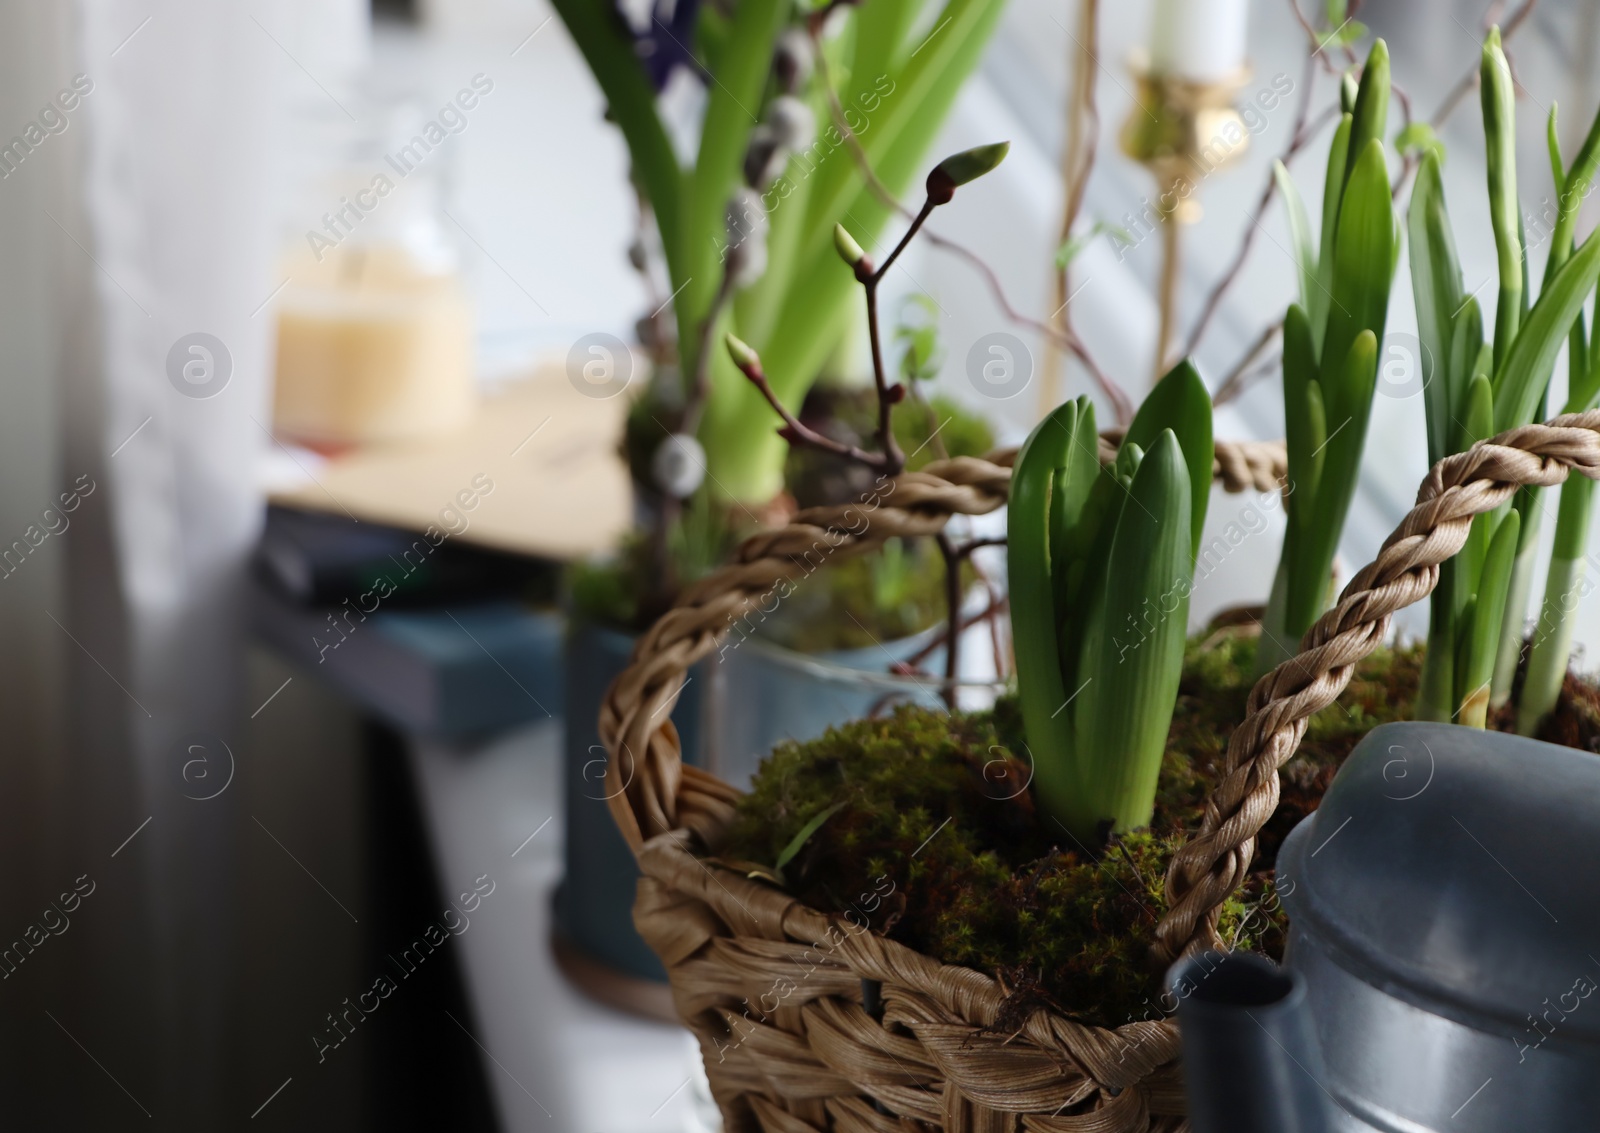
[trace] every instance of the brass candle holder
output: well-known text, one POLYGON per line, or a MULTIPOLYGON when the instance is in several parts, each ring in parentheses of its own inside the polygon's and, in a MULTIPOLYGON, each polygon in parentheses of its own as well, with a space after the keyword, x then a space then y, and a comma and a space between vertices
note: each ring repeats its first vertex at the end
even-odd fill
POLYGON ((1194 194, 1207 176, 1238 158, 1248 147, 1250 135, 1235 105, 1236 96, 1251 76, 1247 66, 1224 78, 1203 81, 1152 73, 1142 56, 1129 63, 1137 83, 1136 103, 1119 136, 1124 153, 1149 168, 1157 183, 1156 214, 1163 234, 1163 260, 1158 293, 1160 316, 1154 377, 1159 378, 1167 369, 1176 320, 1176 295, 1180 261, 1180 226, 1198 220, 1203 211, 1194 194))

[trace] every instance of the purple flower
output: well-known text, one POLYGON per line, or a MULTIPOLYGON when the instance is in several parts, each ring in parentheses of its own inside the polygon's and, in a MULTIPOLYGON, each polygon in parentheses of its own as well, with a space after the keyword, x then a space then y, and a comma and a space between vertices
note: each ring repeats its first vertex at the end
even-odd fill
POLYGON ((704 71, 692 51, 699 0, 656 0, 651 10, 648 26, 640 30, 624 17, 633 38, 635 52, 656 90, 663 90, 676 67, 686 67, 703 78, 704 71))

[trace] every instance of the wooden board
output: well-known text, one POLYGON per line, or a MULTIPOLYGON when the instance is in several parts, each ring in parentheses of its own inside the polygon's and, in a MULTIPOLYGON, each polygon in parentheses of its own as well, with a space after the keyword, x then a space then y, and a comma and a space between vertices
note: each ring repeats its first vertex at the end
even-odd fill
POLYGON ((525 380, 510 382, 484 397, 472 422, 457 432, 426 441, 364 447, 329 459, 322 468, 310 470, 315 481, 269 494, 272 503, 338 514, 422 532, 431 527, 467 542, 545 558, 569 560, 609 550, 632 523, 632 489, 618 447, 628 400, 625 394, 603 399, 583 395, 568 381, 563 364, 545 365, 525 380))

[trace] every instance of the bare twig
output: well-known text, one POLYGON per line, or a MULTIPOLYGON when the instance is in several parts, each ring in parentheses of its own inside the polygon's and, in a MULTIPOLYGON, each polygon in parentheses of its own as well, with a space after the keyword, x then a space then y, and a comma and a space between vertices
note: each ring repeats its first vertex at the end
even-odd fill
MULTIPOLYGON (((1234 259, 1211 291, 1187 339, 1183 353, 1192 356, 1197 350, 1211 320, 1220 306, 1222 299, 1238 277, 1254 245, 1258 224, 1251 224, 1246 230, 1234 259)), ((1286 165, 1308 144, 1331 114, 1326 112, 1308 125, 1307 120, 1314 82, 1315 68, 1312 56, 1307 56, 1303 70, 1301 95, 1296 114, 1295 124, 1289 145, 1279 159, 1286 165)), ((1276 192, 1276 180, 1270 170, 1253 214, 1258 221, 1269 206, 1276 192)), ((1298 6, 1291 0, 1291 6, 1298 12, 1298 6)))
POLYGON ((1221 406, 1238 397, 1251 383, 1256 375, 1252 371, 1248 376, 1246 372, 1276 338, 1282 329, 1284 320, 1280 319, 1265 328, 1245 354, 1218 386, 1213 397, 1213 406, 1221 406))
MULTIPOLYGON (((1479 64, 1474 64, 1450 91, 1428 121, 1436 130, 1443 125, 1468 95, 1477 88, 1480 76, 1479 64)), ((1527 0, 1501 28, 1502 44, 1508 42, 1526 21, 1536 6, 1538 0, 1527 0)), ((1481 26, 1485 32, 1491 27, 1503 8, 1503 0, 1496 0, 1486 12, 1481 26)))
POLYGON ((936 459, 948 459, 949 454, 943 438, 940 434, 943 424, 938 421, 936 409, 922 394, 919 388, 920 382, 909 378, 906 383, 908 395, 923 411, 930 431, 927 443, 932 449, 936 459))
MULTIPOLYGON (((958 632, 963 632, 982 621, 994 618, 1009 611, 1009 602, 1007 597, 990 586, 990 600, 984 609, 976 612, 971 616, 961 619, 958 632)), ((949 631, 948 625, 941 634, 924 646, 916 653, 897 666, 899 672, 915 672, 920 670, 921 664, 942 647, 949 631)))
POLYGON ((928 242, 965 260, 984 278, 996 302, 1009 320, 1017 325, 1024 326, 1058 342, 1083 364, 1097 387, 1110 403, 1119 425, 1125 425, 1132 419, 1132 406, 1126 394, 1109 379, 1074 332, 1065 333, 1045 322, 1026 315, 1015 308, 1007 298, 997 274, 982 258, 965 247, 929 230, 925 235, 928 242))
MULTIPOLYGON (((1322 52, 1326 44, 1300 8, 1297 0, 1290 0, 1290 7, 1296 20, 1304 31, 1310 43, 1307 64, 1317 59, 1325 72, 1331 75, 1339 75, 1340 69, 1322 52)), ((1353 12, 1347 10, 1347 15, 1354 19, 1353 12)))
MULTIPOLYGON (((1411 153, 1401 153, 1402 165, 1391 186, 1391 200, 1397 200, 1404 186, 1418 164, 1418 159, 1411 153)), ((1402 115, 1402 132, 1413 124, 1413 106, 1409 94, 1398 84, 1391 81, 1391 91, 1400 107, 1402 115)))
POLYGON ((1262 379, 1270 376, 1278 371, 1281 363, 1281 353, 1272 356, 1253 369, 1243 370, 1234 378, 1230 379, 1229 391, 1225 397, 1214 400, 1214 405, 1220 405, 1236 399, 1262 379))
MULTIPOLYGON (((1124 392, 1111 381, 1070 327, 1061 329, 1022 313, 1009 300, 997 273, 976 253, 957 242, 930 230, 923 234, 929 244, 958 256, 979 272, 1007 320, 1035 331, 1069 352, 1085 367, 1097 388, 1110 404, 1119 424, 1126 425, 1132 418, 1132 405, 1124 392)), ((846 121, 841 103, 818 42, 819 71, 829 99, 831 114, 868 188, 883 204, 909 221, 917 215, 902 204, 878 177, 859 139, 846 121)))
POLYGON ((679 432, 692 435, 696 433, 710 395, 710 358, 715 327, 732 294, 733 288, 733 257, 731 254, 724 266, 724 271, 718 290, 701 326, 692 382, 686 396, 683 416, 679 432))
POLYGON ((736 358, 735 364, 749 381, 753 384, 785 423, 777 432, 790 443, 814 448, 874 469, 885 475, 893 475, 899 469, 890 470, 890 462, 885 454, 870 452, 857 446, 844 444, 806 426, 785 407, 773 391, 758 360, 736 358))
MULTIPOLYGON (((1065 199, 1057 247, 1064 247, 1070 239, 1079 216, 1098 149, 1100 126, 1096 97, 1098 26, 1098 0, 1079 0, 1079 36, 1071 36, 1078 53, 1067 108, 1067 138, 1062 157, 1062 179, 1065 199)), ((1075 340, 1071 309, 1070 263, 1061 262, 1055 273, 1055 306, 1051 320, 1068 343, 1075 340)), ((1047 340, 1047 355, 1041 374, 1039 410, 1041 417, 1059 401, 1056 383, 1059 343, 1054 336, 1047 340)), ((1125 423, 1122 408, 1118 405, 1118 422, 1125 423)))
POLYGON ((955 682, 959 673, 959 662, 961 626, 961 558, 946 531, 941 531, 935 538, 944 561, 945 577, 945 595, 947 611, 945 682, 943 694, 947 705, 953 712, 957 706, 955 682))

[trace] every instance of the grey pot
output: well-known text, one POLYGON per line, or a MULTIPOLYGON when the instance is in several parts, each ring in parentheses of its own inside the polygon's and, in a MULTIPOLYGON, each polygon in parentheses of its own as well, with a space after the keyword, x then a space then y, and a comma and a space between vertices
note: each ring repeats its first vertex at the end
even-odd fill
POLYGON ((1286 974, 1255 971, 1266 962, 1218 963, 1215 955, 1191 957, 1174 969, 1186 1053, 1230 1042, 1241 1057, 1190 1061, 1191 1089, 1191 1120, 1197 1133, 1261 1133, 1324 1128, 1342 1133, 1586 1133, 1600 1126, 1600 997, 1600 832, 1600 757, 1504 734, 1441 724, 1410 723, 1378 727, 1351 753, 1317 811, 1292 831, 1277 860, 1278 887, 1291 921, 1286 974), (1247 1092, 1277 1095, 1260 1105, 1236 1103, 1247 1092), (1263 1017, 1281 1023, 1269 1044, 1263 1017))

